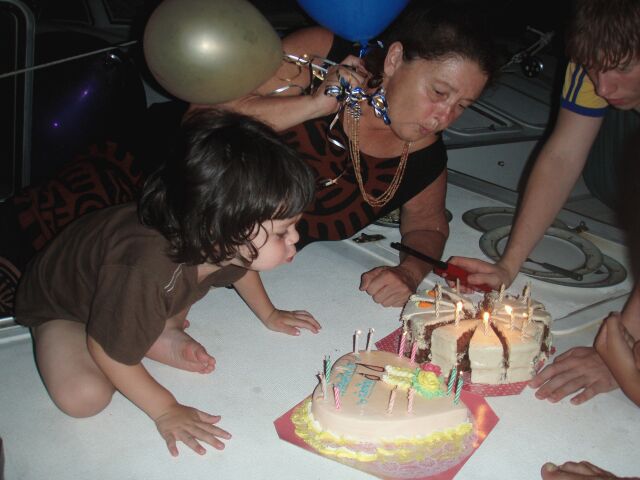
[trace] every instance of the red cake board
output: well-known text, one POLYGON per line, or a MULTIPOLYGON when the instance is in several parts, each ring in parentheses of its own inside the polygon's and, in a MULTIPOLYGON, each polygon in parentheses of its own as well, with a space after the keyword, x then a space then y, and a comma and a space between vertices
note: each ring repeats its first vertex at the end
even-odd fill
MULTIPOLYGON (((521 393, 528 383, 527 381, 496 385, 490 384, 470 383, 470 372, 463 372, 463 390, 471 392, 483 396, 497 396, 516 395, 521 393)), ((401 332, 401 328, 400 327, 374 344, 380 350, 394 353, 398 352, 401 332)), ((536 370, 540 369, 544 363, 544 360, 537 366, 536 370)))
MULTIPOLYGON (((463 390, 460 397, 469 410, 474 419, 476 437, 472 452, 455 466, 445 471, 435 475, 429 476, 419 476, 410 480, 451 480, 480 446, 495 426, 499 419, 495 413, 487 403, 482 396, 473 394, 463 390)), ((324 456, 311 447, 296 435, 294 425, 291 419, 294 410, 300 406, 306 399, 304 399, 276 420, 274 422, 275 427, 279 437, 283 440, 316 454, 324 456)), ((332 457, 325 457, 331 460, 339 461, 332 457)), ((395 480, 391 477, 384 477, 388 480, 395 480)))

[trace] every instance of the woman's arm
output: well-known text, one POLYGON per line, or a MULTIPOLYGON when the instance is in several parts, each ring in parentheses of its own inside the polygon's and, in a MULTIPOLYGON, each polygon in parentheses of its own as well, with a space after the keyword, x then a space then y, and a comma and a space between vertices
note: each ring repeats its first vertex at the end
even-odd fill
MULTIPOLYGON (((402 206, 400 228, 403 243, 432 257, 440 258, 449 234, 449 229, 445 214, 445 202, 447 178, 446 168, 436 180, 402 206)), ((365 291, 371 296, 375 302, 387 306, 400 307, 404 305, 411 294, 415 293, 418 286, 433 266, 409 255, 400 254, 400 265, 393 267, 378 267, 363 274, 361 278, 360 290, 365 291)))
MULTIPOLYGON (((324 95, 325 85, 335 84, 335 72, 317 89, 314 95, 301 95, 301 88, 291 88, 276 95, 271 95, 275 90, 289 84, 294 84, 306 89, 310 83, 309 68, 302 67, 298 68, 294 63, 283 61, 277 72, 253 92, 235 100, 216 105, 217 108, 227 109, 252 116, 272 126, 277 132, 302 123, 307 120, 328 115, 337 111, 338 104, 335 98, 324 95)), ((329 52, 333 43, 333 33, 321 27, 308 27, 292 33, 283 39, 282 44, 284 53, 292 54, 300 57, 305 54, 324 58, 329 52)), ((191 105, 190 110, 210 107, 206 105, 191 105)), ((360 60, 353 57, 349 62, 360 65, 360 60)), ((316 60, 316 64, 323 63, 316 60)))

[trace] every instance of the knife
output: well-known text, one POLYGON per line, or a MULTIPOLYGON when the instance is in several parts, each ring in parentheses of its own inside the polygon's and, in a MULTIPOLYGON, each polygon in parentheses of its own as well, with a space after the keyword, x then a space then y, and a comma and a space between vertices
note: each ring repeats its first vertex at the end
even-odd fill
POLYGON ((438 260, 403 244, 397 242, 393 242, 389 245, 395 249, 411 255, 434 266, 434 272, 438 275, 446 279, 455 282, 458 278, 461 284, 469 288, 486 292, 490 292, 494 289, 488 285, 472 285, 467 282, 467 279, 469 272, 459 267, 444 261, 438 260))

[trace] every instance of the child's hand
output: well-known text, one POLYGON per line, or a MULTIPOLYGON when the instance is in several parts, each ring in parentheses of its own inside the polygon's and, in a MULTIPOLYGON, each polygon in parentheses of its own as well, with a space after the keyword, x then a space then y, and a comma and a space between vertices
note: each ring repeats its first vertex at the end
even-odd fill
POLYGON ((318 333, 321 328, 321 326, 309 312, 301 310, 291 311, 285 311, 274 309, 268 317, 263 322, 268 329, 296 336, 300 334, 300 328, 304 328, 314 333, 318 333))
POLYGON ((217 438, 230 439, 231 435, 226 431, 214 426, 222 417, 211 415, 191 407, 176 404, 167 411, 157 418, 155 422, 158 430, 165 441, 172 456, 178 456, 176 441, 181 441, 201 456, 207 452, 200 444, 198 440, 205 442, 219 450, 224 449, 225 445, 217 438))

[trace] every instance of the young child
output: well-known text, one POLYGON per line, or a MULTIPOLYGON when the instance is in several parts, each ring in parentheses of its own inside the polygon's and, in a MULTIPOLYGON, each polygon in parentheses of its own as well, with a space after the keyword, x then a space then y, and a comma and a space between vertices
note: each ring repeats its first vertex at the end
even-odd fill
POLYGON ((187 310, 214 286, 232 286, 267 328, 297 336, 301 327, 316 334, 321 327, 308 311, 280 311, 271 304, 257 273, 293 260, 297 239, 296 222, 313 197, 315 181, 311 169, 266 126, 247 117, 232 113, 201 111, 185 120, 179 142, 163 166, 146 183, 138 207, 130 203, 101 210, 76 219, 42 252, 31 262, 18 287, 16 321, 32 329, 37 365, 50 397, 63 412, 75 417, 93 416, 106 407, 117 389, 153 419, 172 456, 178 455, 176 442, 181 441, 200 455, 206 453, 200 441, 221 450, 231 435, 216 425, 221 418, 179 403, 171 393, 151 377, 140 361, 145 357, 188 371, 212 373, 216 362, 205 348, 184 332, 187 310))

